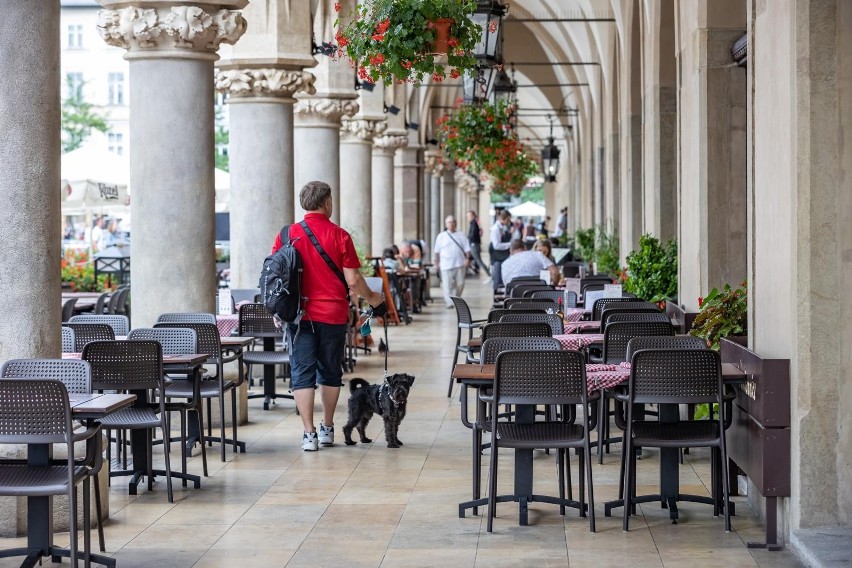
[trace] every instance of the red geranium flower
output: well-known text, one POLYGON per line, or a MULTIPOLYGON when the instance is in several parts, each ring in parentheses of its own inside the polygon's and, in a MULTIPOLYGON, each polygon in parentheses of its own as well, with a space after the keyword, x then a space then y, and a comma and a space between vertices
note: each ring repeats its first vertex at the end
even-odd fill
POLYGON ((340 30, 338 30, 335 35, 335 39, 337 42, 339 47, 344 47, 349 44, 349 40, 344 36, 340 30))
POLYGON ((413 65, 414 64, 410 61, 406 61, 402 63, 402 66, 407 69, 411 69, 411 68, 413 65))
POLYGON ((450 47, 457 47, 459 44, 459 40, 456 38, 451 38, 447 41, 447 45, 450 47))
POLYGON ((450 75, 451 78, 455 79, 459 77, 460 75, 460 73, 458 69, 452 69, 450 75))
POLYGON ((376 32, 379 34, 383 34, 386 32, 390 25, 390 21, 389 19, 385 19, 376 26, 376 32))
POLYGON ((335 12, 339 12, 341 8, 341 4, 340 2, 336 2, 334 5, 334 8, 335 12))
POLYGON ((699 297, 698 300, 698 304, 699 308, 701 308, 703 304, 704 300, 703 297, 699 297))
POLYGON ((437 73, 434 73, 432 77, 435 82, 439 82, 443 81, 444 77, 440 74, 436 72, 437 73))
POLYGON ((375 34, 371 36, 372 39, 379 42, 383 41, 384 37, 384 34, 375 34))
POLYGON ((383 63, 384 63, 385 59, 383 55, 383 54, 380 53, 370 59, 370 63, 373 65, 379 65, 383 63))

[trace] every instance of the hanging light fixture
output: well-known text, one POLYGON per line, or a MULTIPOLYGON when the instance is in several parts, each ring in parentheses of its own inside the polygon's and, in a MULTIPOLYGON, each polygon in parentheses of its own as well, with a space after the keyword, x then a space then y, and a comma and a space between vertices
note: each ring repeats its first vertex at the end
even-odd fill
POLYGON ((516 85, 506 72, 500 68, 494 81, 491 98, 492 102, 496 103, 500 101, 506 101, 510 103, 514 102, 514 99, 517 89, 516 85))
POLYGON ((549 114, 548 119, 550 122, 550 135, 548 141, 548 145, 543 148, 541 152, 541 160, 543 173, 545 182, 555 182, 559 169, 560 163, 559 159, 560 155, 560 150, 554 145, 553 128, 553 119, 549 114))
POLYGON ((479 103, 488 100, 489 94, 492 90, 498 71, 496 67, 479 67, 475 76, 465 75, 462 82, 463 98, 465 103, 472 104, 479 103))
POLYGON ((502 30, 502 19, 507 12, 507 7, 496 0, 478 0, 476 11, 471 17, 472 22, 480 26, 482 33, 481 38, 474 48, 474 55, 482 63, 493 65, 497 63, 499 42, 502 30))

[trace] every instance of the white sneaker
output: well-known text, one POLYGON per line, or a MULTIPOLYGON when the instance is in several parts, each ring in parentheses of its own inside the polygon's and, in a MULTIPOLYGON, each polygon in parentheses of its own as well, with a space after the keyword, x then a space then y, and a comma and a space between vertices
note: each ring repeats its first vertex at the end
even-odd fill
POLYGON ((318 440, 321 445, 326 446, 332 446, 334 442, 334 426, 328 427, 321 423, 319 428, 318 435, 318 440))
POLYGON ((303 451, 318 451, 318 437, 316 432, 304 432, 301 445, 303 451))

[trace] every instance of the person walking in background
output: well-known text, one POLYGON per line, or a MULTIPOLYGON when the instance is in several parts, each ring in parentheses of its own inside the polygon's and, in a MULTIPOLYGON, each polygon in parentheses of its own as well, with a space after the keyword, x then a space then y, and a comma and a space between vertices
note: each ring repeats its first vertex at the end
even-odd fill
MULTIPOLYGON (((334 442, 334 414, 342 383, 342 359, 349 318, 349 290, 362 297, 373 307, 374 316, 382 316, 387 312, 381 295, 370 290, 359 270, 361 264, 349 233, 330 221, 333 209, 331 187, 323 182, 315 181, 307 183, 300 191, 299 198, 301 207, 306 211, 303 222, 289 226, 289 239, 301 256, 303 267, 302 288, 304 315, 299 323, 287 323, 290 339, 291 388, 304 429, 301 445, 303 451, 317 451, 319 444, 330 447, 334 442), (319 384, 323 413, 318 433, 314 425, 314 405, 316 386, 319 384), (324 260, 320 250, 325 252, 331 264, 324 260), (342 272, 345 284, 337 275, 342 272), (312 244, 314 236, 319 246, 312 244)), ((273 254, 283 246, 280 233, 272 249, 273 254)))
POLYGON ((454 307, 450 296, 460 297, 463 291, 465 274, 470 262, 471 249, 466 236, 457 229, 457 223, 455 217, 451 215, 446 218, 445 223, 446 230, 439 233, 436 239, 434 249, 434 269, 439 270, 446 308, 450 309, 454 307))
POLYGON ((490 271, 481 258, 481 242, 482 230, 479 224, 476 213, 472 210, 467 212, 467 218, 469 223, 468 236, 468 240, 470 245, 472 257, 475 263, 476 274, 479 274, 480 267, 489 276, 491 275, 490 271))
POLYGON ((569 208, 565 207, 559 211, 560 213, 557 219, 557 222, 553 237, 558 238, 566 234, 567 230, 567 215, 568 209, 569 208))
POLYGON ((512 239, 512 228, 511 215, 507 210, 503 209, 497 214, 497 219, 491 229, 490 235, 489 252, 491 264, 491 273, 492 283, 494 291, 504 285, 501 277, 500 266, 502 262, 509 257, 509 246, 512 239))

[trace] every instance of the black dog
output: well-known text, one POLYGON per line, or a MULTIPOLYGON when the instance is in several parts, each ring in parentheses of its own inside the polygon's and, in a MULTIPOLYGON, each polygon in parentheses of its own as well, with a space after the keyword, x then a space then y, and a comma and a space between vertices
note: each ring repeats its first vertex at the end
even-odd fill
POLYGON ((367 438, 365 430, 368 423, 374 413, 383 417, 388 448, 398 448, 404 444, 397 437, 399 424, 405 416, 408 394, 415 377, 405 374, 395 374, 386 378, 384 383, 380 385, 372 385, 363 379, 357 378, 350 381, 351 394, 348 403, 348 421, 343 430, 346 445, 353 445, 357 443, 351 437, 353 429, 357 429, 362 443, 372 443, 371 439, 367 438))

